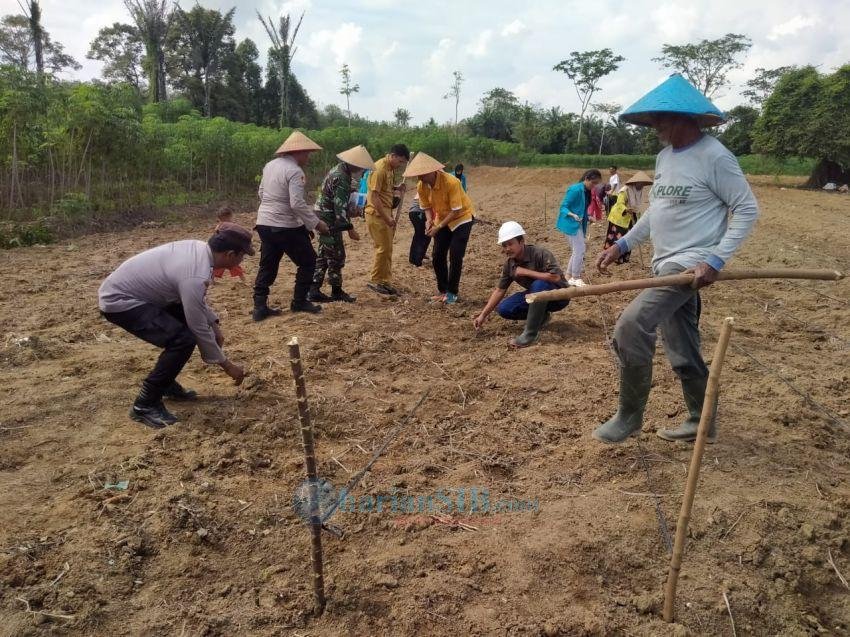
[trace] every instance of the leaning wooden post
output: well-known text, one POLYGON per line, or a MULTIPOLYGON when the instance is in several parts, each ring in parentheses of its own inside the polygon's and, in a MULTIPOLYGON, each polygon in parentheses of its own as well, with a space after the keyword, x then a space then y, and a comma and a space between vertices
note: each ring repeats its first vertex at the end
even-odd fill
POLYGON ((682 561, 686 535, 700 470, 703 453, 710 424, 715 415, 720 375, 734 321, 733 317, 728 317, 724 320, 711 365, 696 439, 689 468, 687 484, 677 524, 673 553, 665 589, 665 597, 663 611, 663 619, 668 622, 673 622, 676 588, 682 561))
POLYGON ((305 460, 305 466, 308 483, 309 503, 309 521, 312 548, 311 557, 313 576, 313 586, 315 601, 315 614, 320 615, 324 610, 326 602, 324 590, 322 549, 321 538, 322 527, 318 501, 318 484, 317 465, 314 446, 313 432, 307 400, 306 384, 304 376, 299 343, 297 337, 293 337, 288 343, 291 365, 294 377, 305 460))

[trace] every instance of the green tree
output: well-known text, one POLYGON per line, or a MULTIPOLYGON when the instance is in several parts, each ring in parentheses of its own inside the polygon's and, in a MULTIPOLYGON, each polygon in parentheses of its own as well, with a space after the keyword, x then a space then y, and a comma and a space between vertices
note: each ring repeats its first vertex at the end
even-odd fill
POLYGON ((340 74, 342 82, 339 93, 346 96, 346 108, 348 116, 348 126, 351 127, 351 120, 350 97, 353 93, 357 93, 360 89, 359 84, 352 84, 350 69, 347 64, 343 64, 340 70, 340 74))
POLYGON ((257 15, 272 43, 272 49, 269 55, 269 66, 275 65, 279 86, 280 115, 279 124, 280 128, 291 126, 292 122, 289 97, 294 77, 291 71, 291 64, 298 48, 294 46, 304 15, 303 11, 293 29, 290 15, 280 16, 277 31, 271 19, 265 20, 258 11, 257 15))
POLYGON ((248 38, 238 44, 235 48, 223 61, 224 77, 223 86, 219 87, 214 95, 214 110, 235 121, 252 122, 259 125, 263 123, 263 94, 262 69, 258 63, 259 52, 254 42, 248 38))
POLYGON ((771 94, 778 80, 784 75, 790 71, 794 70, 798 67, 793 66, 784 66, 773 69, 756 68, 754 77, 746 82, 746 88, 742 93, 743 96, 749 98, 750 102, 758 108, 760 108, 771 94))
POLYGON ((554 66, 553 70, 565 73, 573 83, 580 103, 579 125, 576 144, 580 144, 581 140, 582 126, 585 114, 593 96, 599 89, 599 84, 602 79, 619 68, 619 64, 625 60, 623 56, 613 54, 612 50, 608 48, 597 50, 581 52, 573 51, 567 59, 563 60, 554 66))
POLYGON ((456 70, 452 73, 453 80, 448 92, 443 95, 443 99, 453 99, 455 103, 455 116, 454 123, 455 129, 457 132, 459 102, 461 94, 461 84, 465 81, 462 74, 456 70))
POLYGON ((200 89, 200 105, 206 117, 212 117, 212 103, 211 96, 214 86, 222 82, 224 61, 235 52, 233 17, 235 13, 235 7, 224 14, 217 10, 204 8, 197 5, 187 12, 178 7, 175 13, 168 39, 168 48, 172 53, 170 66, 175 85, 187 89, 191 95, 200 89))
POLYGON ((139 36, 144 45, 145 51, 144 63, 148 77, 149 99, 153 102, 158 102, 166 100, 166 73, 165 46, 174 12, 170 7, 169 0, 124 0, 125 6, 134 22, 139 36))
POLYGON ((504 141, 512 141, 514 125, 519 114, 520 105, 518 100, 512 92, 506 89, 497 87, 488 91, 480 101, 479 111, 471 118, 465 121, 472 133, 481 136, 504 141))
POLYGON ((616 116, 622 108, 621 104, 611 103, 599 103, 592 106, 594 112, 601 114, 601 135, 598 153, 596 154, 601 155, 604 142, 606 125, 610 122, 616 123, 616 116))
POLYGON ((743 63, 738 58, 752 47, 752 42, 746 35, 729 33, 721 38, 713 40, 704 39, 697 43, 690 43, 682 45, 662 44, 662 56, 651 59, 666 68, 670 68, 680 72, 706 96, 711 97, 722 87, 727 84, 727 76, 730 71, 741 67, 743 63))
MULTIPOLYGON (((32 34, 32 27, 29 19, 22 15, 5 15, 0 22, 0 64, 7 64, 15 66, 23 70, 38 69, 37 54, 37 46, 32 34)), ((48 32, 39 26, 41 35, 41 54, 43 58, 42 64, 51 72, 58 73, 68 68, 77 69, 81 68, 74 58, 64 52, 64 48, 62 44, 51 40, 48 32)))
POLYGON ((410 122, 411 118, 410 112, 406 109, 399 107, 394 113, 394 117, 396 125, 403 128, 407 128, 410 122))
POLYGON ((735 155, 746 155, 752 153, 753 129, 759 116, 759 111, 751 106, 741 105, 730 109, 726 114, 727 120, 717 138, 735 155))
POLYGON ((140 94, 145 86, 142 59, 144 50, 142 42, 137 29, 133 26, 115 22, 111 26, 102 28, 95 39, 91 42, 87 58, 104 62, 102 75, 105 79, 116 82, 124 82, 134 87, 140 94))
POLYGON ((778 81, 773 92, 765 102, 754 130, 754 147, 759 152, 782 159, 790 157, 805 157, 817 159, 817 163, 807 183, 808 187, 821 187, 829 181, 850 182, 850 64, 841 67, 829 75, 821 75, 812 65, 786 72, 778 81))

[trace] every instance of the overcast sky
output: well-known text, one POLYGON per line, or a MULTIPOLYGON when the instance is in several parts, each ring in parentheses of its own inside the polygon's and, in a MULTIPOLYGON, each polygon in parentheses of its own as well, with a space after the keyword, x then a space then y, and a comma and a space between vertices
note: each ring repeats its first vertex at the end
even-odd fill
MULTIPOLYGON (((758 67, 770 68, 792 64, 814 64, 825 72, 850 61, 850 0, 740 0, 654 1, 635 0, 576 2, 559 0, 463 2, 402 2, 398 0, 292 0, 285 2, 204 0, 203 6, 226 10, 235 5, 236 39, 251 38, 258 45, 263 65, 269 41, 256 16, 256 9, 275 18, 285 12, 297 15, 305 11, 294 67, 299 79, 319 106, 332 103, 345 107, 345 97, 339 94, 341 64, 348 63, 361 91, 352 96, 352 110, 373 119, 391 119, 396 107, 408 108, 417 124, 433 117, 442 123, 454 118, 454 103, 444 99, 455 69, 464 75, 459 117, 472 116, 483 93, 494 87, 508 88, 523 101, 577 111, 579 102, 567 77, 550 69, 571 52, 608 47, 626 59, 593 100, 629 105, 669 74, 650 59, 659 55, 662 43, 681 44, 732 32, 746 34, 754 41, 743 68, 730 74, 734 84, 715 100, 719 107, 728 109, 742 102, 739 89, 758 67)), ((66 76, 85 79, 99 76, 100 63, 85 58, 90 42, 104 25, 130 21, 122 0, 41 0, 44 26, 83 66, 83 70, 66 76)), ((2 14, 21 12, 15 0, 0 0, 2 14)), ((192 6, 190 0, 183 0, 184 9, 192 6)))

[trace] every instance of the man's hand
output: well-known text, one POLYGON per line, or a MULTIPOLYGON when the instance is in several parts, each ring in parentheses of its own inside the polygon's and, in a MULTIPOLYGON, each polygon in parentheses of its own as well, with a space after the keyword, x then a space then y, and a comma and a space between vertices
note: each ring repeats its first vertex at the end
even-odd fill
POLYGON ((439 231, 444 226, 439 226, 432 223, 429 228, 426 222, 426 235, 430 237, 434 237, 439 231))
POLYGON ((234 381, 235 386, 241 385, 246 375, 243 367, 232 363, 229 359, 220 364, 222 368, 234 381))
POLYGON ((358 241, 360 240, 360 236, 358 232, 353 228, 348 229, 348 236, 353 240, 358 241))
POLYGON ((699 264, 694 268, 686 271, 686 272, 694 272, 694 280, 690 287, 697 289, 710 285, 718 279, 719 272, 707 263, 704 262, 699 264))
POLYGON ((433 221, 426 218, 425 228, 425 232, 427 235, 433 226, 433 221))
POLYGON ((328 225, 323 221, 319 220, 317 224, 315 229, 319 234, 326 235, 330 233, 328 225))
POLYGON ((473 324, 476 331, 479 331, 484 324, 488 319, 490 315, 485 315, 483 312, 477 316, 473 320, 473 324))
POLYGON ((217 344, 220 348, 224 346, 225 340, 222 332, 218 323, 213 323, 211 327, 214 333, 215 339, 217 344))
POLYGON ((609 275, 608 266, 615 262, 620 257, 620 248, 615 244, 600 253, 597 258, 596 263, 597 270, 602 274, 609 275))
POLYGON ((384 215, 383 220, 386 225, 391 228, 395 228, 396 227, 396 223, 395 219, 391 216, 385 216, 384 215))

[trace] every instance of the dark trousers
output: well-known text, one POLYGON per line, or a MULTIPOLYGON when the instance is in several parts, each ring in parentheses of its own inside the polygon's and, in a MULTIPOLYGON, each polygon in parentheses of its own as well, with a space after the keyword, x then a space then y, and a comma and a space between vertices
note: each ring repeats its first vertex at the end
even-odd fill
MULTIPOLYGON (((540 279, 532 282, 529 288, 520 292, 515 293, 503 299, 496 308, 497 313, 503 318, 510 320, 525 320, 527 317, 529 306, 525 299, 527 294, 540 292, 557 289, 563 287, 540 279)), ((547 308, 547 312, 556 312, 562 310, 569 304, 569 300, 564 300, 560 301, 548 301, 547 308)))
POLYGON ((438 292, 443 293, 448 292, 457 295, 462 272, 463 262, 473 223, 468 222, 459 226, 453 231, 446 226, 439 230, 434 237, 434 245, 432 259, 437 282, 438 292))
POLYGON ((254 298, 266 300, 278 274, 280 262, 284 253, 297 267, 293 297, 293 301, 304 301, 311 285, 316 266, 317 255, 314 249, 307 229, 303 226, 296 228, 282 228, 258 225, 256 229, 261 239, 261 253, 259 266, 254 286, 254 298))
POLYGON ((191 356, 196 344, 195 335, 188 329, 182 305, 176 304, 161 308, 150 304, 146 304, 123 312, 111 313, 102 313, 107 320, 146 342, 163 349, 153 370, 144 381, 149 391, 155 395, 150 398, 158 401, 164 391, 177 377, 191 356))
POLYGON ((424 211, 420 210, 409 210, 409 217, 414 229, 414 234, 411 241, 409 256, 409 262, 418 267, 422 265, 423 259, 426 254, 432 238, 425 233, 426 219, 424 211))

